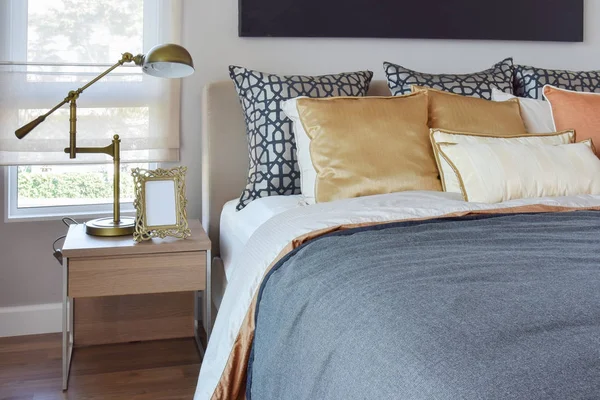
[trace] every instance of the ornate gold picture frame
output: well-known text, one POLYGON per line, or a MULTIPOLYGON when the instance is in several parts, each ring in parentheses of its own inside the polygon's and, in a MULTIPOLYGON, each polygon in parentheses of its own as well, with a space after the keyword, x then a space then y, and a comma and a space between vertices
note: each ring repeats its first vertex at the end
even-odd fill
POLYGON ((191 236, 191 231, 188 226, 186 209, 187 201, 185 194, 185 177, 188 167, 178 167, 170 169, 163 169, 149 170, 136 168, 131 171, 134 181, 136 220, 133 238, 137 242, 157 238, 164 238, 168 236, 185 239, 191 236))

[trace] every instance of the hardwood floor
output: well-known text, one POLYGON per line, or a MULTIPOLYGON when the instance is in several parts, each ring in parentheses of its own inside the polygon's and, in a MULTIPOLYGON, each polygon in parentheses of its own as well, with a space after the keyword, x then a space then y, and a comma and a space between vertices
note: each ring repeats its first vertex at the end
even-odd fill
POLYGON ((0 400, 53 400, 58 399, 89 400, 102 399, 161 400, 192 399, 197 381, 200 365, 200 358, 193 339, 181 339, 96 346, 75 349, 72 362, 69 390, 63 393, 61 389, 61 334, 56 334, 30 336, 9 338, 0 338, 0 400))

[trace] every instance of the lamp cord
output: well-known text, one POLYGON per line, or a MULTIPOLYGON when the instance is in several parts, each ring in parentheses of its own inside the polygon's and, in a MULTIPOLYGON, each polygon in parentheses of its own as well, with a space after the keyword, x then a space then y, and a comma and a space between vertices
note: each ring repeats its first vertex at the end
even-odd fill
POLYGON ((78 224, 78 222, 72 218, 70 217, 63 217, 62 220, 63 223, 68 227, 73 224, 78 224))
MULTIPOLYGON (((54 241, 52 245, 53 253, 54 258, 58 261, 61 266, 63 262, 63 260, 62 250, 59 248, 57 248, 56 244, 60 241, 65 239, 67 235, 63 235, 54 240, 54 241)), ((64 217, 60 220, 68 227, 69 227, 74 224, 78 224, 78 222, 72 218, 70 217, 64 217)))

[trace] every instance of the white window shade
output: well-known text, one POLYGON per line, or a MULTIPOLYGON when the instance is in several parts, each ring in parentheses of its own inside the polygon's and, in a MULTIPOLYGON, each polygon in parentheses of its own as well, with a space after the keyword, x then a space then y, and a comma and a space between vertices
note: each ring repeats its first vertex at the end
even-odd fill
MULTIPOLYGON (((144 53, 157 44, 179 42, 181 0, 55 0, 50 2, 42 0, 0 0, 0 23, 9 21, 9 32, 2 35, 5 43, 0 44, 0 111, 0 165, 13 165, 109 162, 107 155, 79 154, 76 160, 70 160, 64 149, 69 144, 69 109, 68 104, 50 116, 21 141, 14 136, 15 130, 46 112, 62 100, 68 92, 82 86, 119 60, 123 52, 144 53)), ((179 156, 179 118, 180 84, 179 79, 162 79, 143 74, 140 67, 125 64, 86 90, 77 101, 77 147, 103 147, 108 145, 115 134, 121 137, 121 162, 177 161, 179 156)))

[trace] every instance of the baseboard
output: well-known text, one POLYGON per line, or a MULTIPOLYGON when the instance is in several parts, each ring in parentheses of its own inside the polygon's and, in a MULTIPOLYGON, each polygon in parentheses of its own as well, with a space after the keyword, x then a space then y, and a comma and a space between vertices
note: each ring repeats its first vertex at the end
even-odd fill
POLYGON ((62 303, 46 304, 25 306, 9 307, 0 307, 0 337, 20 336, 36 334, 53 333, 62 331, 62 303))

